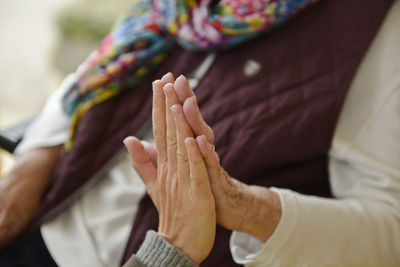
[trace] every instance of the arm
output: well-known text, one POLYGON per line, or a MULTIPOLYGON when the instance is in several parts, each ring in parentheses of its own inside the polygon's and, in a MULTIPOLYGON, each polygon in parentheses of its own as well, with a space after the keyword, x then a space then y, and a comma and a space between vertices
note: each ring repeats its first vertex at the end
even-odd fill
MULTIPOLYGON (((241 231, 233 234, 231 241, 231 248, 234 259, 239 263, 253 265, 292 266, 300 264, 345 266, 374 265, 394 266, 399 264, 400 234, 399 220, 400 214, 400 172, 399 168, 400 150, 397 139, 400 134, 399 118, 400 102, 400 91, 389 89, 386 93, 382 93, 377 105, 366 102, 367 106, 358 112, 365 117, 353 117, 354 110, 341 116, 349 121, 341 127, 347 131, 358 123, 360 130, 353 131, 354 137, 344 142, 344 133, 339 134, 341 138, 333 145, 342 149, 339 153, 333 149, 332 158, 336 158, 337 172, 332 174, 333 188, 342 189, 338 195, 341 199, 328 199, 303 195, 287 190, 250 186, 239 182, 227 174, 219 164, 219 157, 205 137, 196 133, 201 129, 206 129, 205 125, 193 96, 185 100, 183 107, 187 121, 197 136, 196 140, 205 161, 216 206, 217 222, 226 228, 241 231), (375 114, 370 114, 364 110, 374 110, 375 114)), ((364 90, 362 94, 375 95, 364 90)), ((368 85, 363 83, 360 87, 364 88, 368 85)), ((357 109, 361 105, 357 100, 357 109)))
POLYGON ((69 119, 63 112, 61 106, 61 99, 65 91, 75 78, 73 74, 66 77, 59 89, 54 92, 47 102, 42 112, 28 128, 23 140, 16 149, 15 153, 17 156, 16 163, 12 170, 5 176, 1 178, 0 183, 0 250, 8 244, 24 230, 38 209, 42 196, 50 181, 52 171, 57 163, 62 149, 62 145, 68 136, 69 119))
POLYGON ((400 40, 397 26, 400 22, 400 2, 396 1, 388 15, 385 22, 359 68, 346 99, 336 131, 330 155, 330 170, 332 190, 337 199, 328 199, 302 195, 291 191, 274 189, 279 193, 283 209, 281 222, 270 239, 265 244, 243 233, 234 233, 231 239, 231 250, 237 262, 257 265, 268 262, 272 265, 292 265, 297 262, 319 265, 328 263, 335 266, 398 266, 400 262, 400 172, 399 122, 400 98, 399 83, 400 60, 397 44, 400 40))
POLYGON ((1 215, 0 224, 0 250, 8 244, 22 232, 26 228, 32 217, 36 212, 39 206, 41 198, 50 181, 51 174, 54 167, 58 160, 62 146, 54 146, 56 147, 40 148, 34 149, 18 157, 14 167, 6 176, 1 179, 0 186, 0 211, 1 215))
MULTIPOLYGON (((196 138, 206 164, 211 186, 216 204, 217 222, 226 228, 240 231, 234 233, 231 240, 231 251, 236 262, 249 265, 292 266, 303 264, 314 266, 328 265, 339 266, 365 265, 382 266, 394 266, 399 264, 400 234, 399 220, 400 188, 398 163, 400 149, 396 140, 400 134, 400 126, 394 122, 399 120, 399 93, 386 95, 387 102, 382 104, 383 110, 378 111, 383 117, 371 116, 375 119, 368 122, 362 133, 356 133, 357 138, 348 143, 347 151, 335 164, 340 164, 337 175, 341 174, 342 191, 337 200, 301 195, 288 190, 264 188, 242 184, 229 176, 219 164, 218 156, 202 135, 196 138), (346 174, 344 170, 350 163, 352 167, 346 174), (385 143, 381 140, 378 136, 385 136, 385 143), (393 118, 393 122, 387 123, 387 118, 393 118), (356 141, 362 141, 362 146, 356 141)), ((192 116, 200 115, 194 101, 188 99, 184 104, 184 110, 192 116)))

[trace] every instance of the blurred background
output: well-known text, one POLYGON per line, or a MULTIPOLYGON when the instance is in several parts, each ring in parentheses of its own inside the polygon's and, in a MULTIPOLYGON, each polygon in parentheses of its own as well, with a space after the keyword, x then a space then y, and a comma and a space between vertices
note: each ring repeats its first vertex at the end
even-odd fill
MULTIPOLYGON (((0 129, 4 129, 24 120, 32 117, 40 111, 49 95, 57 88, 65 75, 74 70, 85 59, 88 54, 98 46, 102 38, 109 30, 117 18, 127 10, 134 0, 11 0, 0 0, 0 125, 0 129)), ((0 149, 0 173, 6 172, 13 165, 13 157, 0 149)))

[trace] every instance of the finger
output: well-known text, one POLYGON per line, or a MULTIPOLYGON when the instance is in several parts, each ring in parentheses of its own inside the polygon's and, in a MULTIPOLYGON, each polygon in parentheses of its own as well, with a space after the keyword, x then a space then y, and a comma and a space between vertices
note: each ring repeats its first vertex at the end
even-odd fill
POLYGON ((154 146, 149 143, 146 141, 141 141, 142 145, 143 145, 145 150, 149 156, 151 161, 152 161, 155 166, 157 166, 157 151, 154 146))
POLYGON ((157 80, 153 82, 153 107, 152 113, 153 131, 156 147, 158 151, 159 160, 167 162, 167 147, 165 138, 166 134, 165 109, 165 98, 163 90, 164 85, 169 82, 173 82, 174 79, 172 73, 167 73, 160 79, 162 80, 157 80))
POLYGON ((196 137, 197 136, 204 135, 206 138, 207 142, 212 143, 214 142, 214 136, 213 132, 211 128, 203 119, 198 106, 195 96, 186 99, 183 105, 183 109, 186 119, 193 131, 196 137))
POLYGON ((142 143, 135 137, 130 137, 125 138, 124 143, 130 155, 133 168, 135 169, 143 181, 147 188, 151 188, 155 184, 157 177, 157 170, 155 164, 154 164, 142 143))
POLYGON ((176 79, 176 80, 174 84, 175 90, 176 93, 181 103, 184 103, 185 100, 190 97, 194 96, 193 90, 191 89, 187 80, 185 76, 181 75, 176 79))
POLYGON ((196 138, 197 143, 200 151, 202 155, 207 168, 207 171, 211 179, 214 177, 218 177, 219 176, 220 164, 220 160, 218 154, 214 151, 213 146, 209 143, 207 141, 204 135, 201 135, 196 138))
POLYGON ((185 118, 183 114, 182 105, 177 104, 172 106, 171 110, 173 114, 175 120, 177 147, 177 151, 176 156, 177 154, 178 178, 178 182, 184 186, 190 185, 189 184, 188 178, 190 174, 190 169, 188 163, 188 158, 186 149, 185 140, 188 137, 193 137, 193 133, 190 127, 187 123, 185 118))
POLYGON ((170 72, 168 72, 168 73, 164 75, 161 79, 161 81, 165 84, 170 83, 174 83, 174 77, 172 73, 170 72))
POLYGON ((166 116, 165 97, 164 93, 163 88, 165 84, 174 82, 174 76, 170 73, 168 73, 163 76, 159 82, 153 83, 153 110, 152 114, 153 130, 155 144, 158 152, 157 159, 157 171, 159 176, 159 189, 156 194, 158 194, 159 207, 157 208, 162 217, 166 208, 166 200, 165 202, 166 194, 166 175, 165 170, 167 170, 168 154, 167 150, 166 133, 166 116))
POLYGON ((168 167, 168 171, 173 172, 177 171, 177 142, 176 133, 175 120, 171 112, 171 107, 176 104, 180 103, 175 93, 174 86, 172 83, 169 83, 164 86, 163 90, 166 97, 165 101, 166 127, 166 135, 167 149, 168 167))
POLYGON ((199 149, 196 140, 193 138, 189 137, 185 139, 185 143, 188 155, 190 170, 190 179, 192 192, 192 196, 195 198, 203 196, 207 197, 211 195, 211 190, 208 178, 206 167, 201 153, 199 149))
POLYGON ((153 95, 152 118, 152 122, 154 139, 155 143, 158 153, 158 159, 161 161, 167 161, 167 151, 165 138, 166 134, 165 111, 165 99, 164 94, 162 88, 164 83, 159 80, 153 82, 153 95))

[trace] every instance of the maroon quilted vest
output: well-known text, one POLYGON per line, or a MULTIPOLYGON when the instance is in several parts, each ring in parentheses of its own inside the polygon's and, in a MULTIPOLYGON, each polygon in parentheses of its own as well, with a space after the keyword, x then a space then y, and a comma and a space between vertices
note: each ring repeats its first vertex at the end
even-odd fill
MULTIPOLYGON (((306 194, 330 197, 327 155, 344 98, 357 68, 393 0, 322 0, 318 4, 306 11, 291 22, 270 34, 231 50, 220 52, 216 60, 198 86, 196 92, 202 115, 215 132, 215 144, 223 166, 228 173, 246 183, 287 188, 306 194), (261 66, 259 72, 249 77, 243 73, 249 61, 257 61, 261 66)), ((151 82, 169 71, 177 75, 190 73, 207 54, 200 52, 192 52, 176 47, 159 70, 147 77, 141 85, 126 91, 114 98, 91 109, 85 116, 79 126, 73 150, 63 155, 54 173, 53 182, 44 198, 41 208, 35 220, 36 225, 50 218, 80 195, 95 182, 103 177, 105 172, 118 158, 118 152, 123 149, 122 140, 129 135, 134 135, 151 116, 151 82)), ((123 261, 138 249, 148 229, 157 229, 158 215, 147 195, 141 201, 123 261)), ((230 232, 218 226, 215 246, 203 266, 233 266, 228 243, 230 232)))

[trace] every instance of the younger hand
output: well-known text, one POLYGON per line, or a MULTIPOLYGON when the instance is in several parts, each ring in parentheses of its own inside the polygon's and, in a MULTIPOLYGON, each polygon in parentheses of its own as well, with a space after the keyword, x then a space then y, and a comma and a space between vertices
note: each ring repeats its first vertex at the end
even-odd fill
MULTIPOLYGON (((132 165, 146 185, 147 190, 158 211, 160 206, 158 198, 158 194, 152 193, 152 192, 157 180, 157 167, 158 163, 157 156, 157 150, 151 145, 145 141, 141 141, 135 137, 128 137, 124 142, 130 152, 131 156, 132 165)), ((173 84, 174 94, 174 102, 169 103, 170 108, 174 104, 183 104, 186 99, 195 96, 189 85, 187 79, 182 75, 175 80, 171 73, 166 73, 161 79, 154 82, 153 85, 153 91, 163 91, 164 86, 169 83, 173 84)), ((162 112, 166 114, 170 112, 166 107, 166 102, 165 95, 161 98, 157 97, 153 98, 153 130, 155 137, 160 134, 166 134, 166 128, 162 129, 162 133, 158 133, 162 126, 158 123, 159 117, 155 117, 156 112, 162 112), (154 126, 158 126, 155 129, 154 126)), ((204 124, 200 124, 196 129, 197 134, 205 135, 207 137, 207 141, 211 143, 213 142, 213 134, 211 128, 204 124)), ((167 138, 174 140, 175 138, 173 117, 169 116, 170 118, 168 123, 170 124, 167 138)), ((192 124, 196 124, 197 117, 194 117, 194 120, 192 124)))
POLYGON ((195 139, 191 130, 185 122, 182 107, 175 91, 174 84, 170 83, 164 84, 162 80, 153 82, 153 129, 157 153, 157 164, 149 154, 151 150, 134 138, 126 138, 125 143, 133 160, 133 164, 139 167, 138 171, 147 188, 150 195, 159 213, 159 222, 158 233, 192 259, 194 263, 199 264, 207 257, 211 250, 214 242, 216 224, 214 199, 212 195, 205 165, 195 139), (133 155, 136 150, 145 157, 140 159, 137 155, 133 155))

